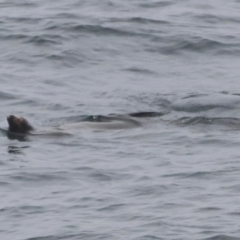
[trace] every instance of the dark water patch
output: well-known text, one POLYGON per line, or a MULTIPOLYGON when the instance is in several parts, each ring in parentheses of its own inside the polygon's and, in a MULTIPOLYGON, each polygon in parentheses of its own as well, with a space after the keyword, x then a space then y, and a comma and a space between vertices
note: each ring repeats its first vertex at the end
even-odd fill
POLYGON ((32 44, 39 46, 47 46, 58 45, 62 44, 62 40, 66 40, 65 39, 62 35, 51 34, 47 34, 37 35, 33 36, 22 33, 16 33, 12 34, 7 33, 9 34, 0 35, 0 39, 5 40, 23 40, 20 42, 27 44, 31 43, 32 44))
POLYGON ((154 235, 146 235, 136 238, 133 239, 135 240, 166 240, 163 238, 161 238, 154 235))
MULTIPOLYGON (((47 87, 51 88, 51 86, 56 87, 65 87, 66 85, 66 83, 62 81, 61 83, 58 78, 56 79, 51 79, 43 80, 43 83, 50 86, 47 87)), ((50 94, 52 94, 51 92, 50 94)))
POLYGON ((93 173, 88 176, 91 178, 92 178, 97 181, 111 181, 112 179, 112 177, 105 173, 99 172, 97 173, 93 173))
MULTIPOLYGON (((11 185, 9 182, 8 182, 0 181, 0 187, 9 187, 10 189, 11 185)), ((1 165, 2 165, 2 164, 1 163, 1 165)), ((5 164, 4 163, 4 165, 5 165, 5 164)))
POLYGON ((155 74, 157 73, 150 70, 141 68, 134 67, 130 67, 132 68, 128 68, 124 70, 128 71, 140 74, 144 74, 148 75, 151 74, 149 75, 155 74))
POLYGON ((220 211, 224 209, 217 207, 203 207, 205 208, 200 208, 199 207, 198 212, 207 211, 205 212, 214 211, 220 211))
POLYGON ((14 95, 9 93, 3 92, 0 91, 0 100, 12 100, 18 98, 14 95))
POLYGON ((175 2, 169 1, 157 1, 153 2, 145 3, 138 4, 140 7, 145 8, 161 8, 169 6, 175 4, 175 2))
MULTIPOLYGON (((7 130, 6 132, 6 136, 7 136, 9 140, 17 140, 21 142, 29 142, 30 140, 29 136, 25 134, 11 132, 7 130)), ((22 149, 15 149, 9 148, 11 149, 7 149, 9 150, 8 153, 13 154, 18 154, 16 153, 20 154, 22 153, 22 149)))
MULTIPOLYGON (((75 210, 80 208, 95 208, 99 210, 98 211, 104 210, 103 211, 107 210, 104 208, 99 208, 99 206, 104 204, 109 205, 110 202, 115 202, 116 200, 115 198, 111 197, 105 197, 101 198, 95 197, 94 198, 90 197, 84 197, 78 198, 80 197, 75 197, 73 198, 68 199, 68 202, 71 202, 74 203, 69 206, 69 209, 75 209, 75 210)), ((118 204, 114 204, 113 206, 117 206, 118 204)), ((120 205, 126 205, 124 204, 119 204, 120 205)), ((112 208, 114 208, 113 210, 116 208, 114 207, 112 208)))
POLYGON ((40 206, 32 206, 26 205, 24 206, 19 206, 9 207, 1 208, 0 211, 2 213, 14 216, 15 217, 21 217, 26 215, 27 214, 34 214, 32 215, 44 213, 45 209, 44 207, 40 206))
POLYGON ((113 171, 107 170, 103 170, 94 168, 86 167, 79 167, 72 170, 82 173, 81 174, 81 175, 87 177, 91 179, 91 180, 104 182, 115 181, 119 181, 128 180, 134 177, 130 174, 123 173, 112 170, 113 171))
POLYGON ((144 111, 146 108, 146 111, 155 111, 160 113, 161 112, 164 114, 166 114, 170 112, 171 104, 173 103, 166 98, 165 98, 161 95, 152 93, 151 95, 144 93, 142 93, 138 95, 130 95, 126 96, 126 100, 127 100, 133 104, 136 104, 138 109, 135 109, 134 112, 138 112, 135 110, 139 110, 139 112, 144 111), (145 109, 140 109, 138 108, 142 107, 145 109))
POLYGON ((36 183, 40 182, 44 183, 45 182, 49 183, 52 182, 65 181, 68 179, 66 173, 68 172, 60 171, 59 172, 45 173, 39 173, 21 172, 15 173, 14 175, 10 176, 11 179, 23 182, 24 183, 28 182, 29 183, 36 183))
POLYGON ((65 60, 65 57, 63 55, 57 54, 59 55, 55 54, 50 54, 52 55, 48 55, 47 58, 50 60, 57 61, 61 61, 65 60))
POLYGON ((151 196, 160 196, 166 193, 167 192, 169 192, 170 188, 168 186, 164 185, 152 185, 150 186, 143 186, 139 187, 135 186, 134 189, 131 190, 131 194, 135 196, 136 197, 143 197, 147 198, 151 196))
POLYGON ((19 106, 17 105, 24 106, 22 105, 32 106, 34 107, 41 106, 41 102, 37 101, 38 100, 27 99, 24 99, 20 100, 13 102, 8 105, 13 106, 19 106))
MULTIPOLYGON (((238 210, 237 212, 233 212, 227 213, 230 215, 239 217, 240 216, 240 212, 238 210)), ((238 190, 239 192, 239 189, 238 190)))
POLYGON ((225 235, 216 235, 218 236, 214 236, 209 238, 201 239, 204 240, 240 240, 240 238, 233 237, 225 235))
POLYGON ((108 240, 117 239, 117 237, 113 235, 100 233, 94 233, 91 231, 87 231, 77 234, 69 234, 51 235, 45 236, 35 237, 24 239, 25 240, 77 240, 81 239, 92 240, 108 240))
POLYGON ((23 239, 26 240, 56 240, 60 238, 56 236, 42 236, 40 237, 34 237, 23 239))
POLYGON ((208 96, 208 94, 202 94, 196 93, 193 93, 189 94, 189 95, 182 98, 182 99, 186 99, 200 97, 208 96))
POLYGON ((175 177, 174 178, 182 179, 180 178, 195 178, 199 179, 206 180, 213 178, 216 176, 224 175, 225 173, 225 171, 196 171, 198 172, 190 173, 183 173, 166 174, 162 176, 164 177, 171 178, 175 177))
POLYGON ((130 37, 135 36, 139 36, 146 35, 132 31, 131 32, 129 31, 117 29, 115 28, 105 27, 98 25, 75 25, 77 26, 72 26, 68 28, 69 31, 86 33, 92 33, 97 36, 97 35, 112 36, 110 35, 117 36, 125 36, 125 37, 129 36, 130 37))
POLYGON ((133 113, 129 113, 128 115, 132 117, 141 118, 157 117, 159 117, 165 115, 165 113, 161 112, 137 112, 133 113))
POLYGON ((191 113, 204 112, 209 111, 215 109, 219 110, 235 109, 239 109, 240 103, 240 99, 238 96, 231 94, 232 95, 226 94, 217 94, 212 96, 206 95, 194 95, 190 94, 192 95, 182 98, 182 99, 172 103, 171 109, 177 111, 187 112, 191 113))
POLYGON ((6 17, 4 18, 6 22, 22 23, 24 24, 25 23, 36 24, 40 23, 43 19, 44 18, 37 18, 32 16, 30 17, 6 17))
POLYGON ((37 3, 25 2, 20 3, 17 1, 9 1, 7 2, 8 1, 0 3, 0 7, 3 8, 21 7, 25 8, 25 7, 29 8, 28 7, 32 8, 33 7, 37 7, 38 5, 37 3))
MULTIPOLYGON (((8 146, 8 153, 11 154, 17 154, 18 155, 19 154, 24 155, 25 154, 23 150, 27 148, 29 148, 29 146, 17 147, 19 146, 8 146)), ((12 138, 11 140, 13 140, 12 138)))
MULTIPOLYGON (((207 147, 212 145, 225 147, 226 146, 233 146, 233 144, 238 145, 240 144, 238 143, 232 143, 232 142, 228 140, 224 140, 216 138, 212 138, 210 139, 206 139, 198 140, 197 142, 202 145, 202 148, 205 144, 207 147)), ((236 130, 235 128, 234 131, 236 130)))
POLYGON ((31 43, 35 44, 39 46, 46 46, 57 45, 61 44, 61 36, 57 35, 42 35, 40 36, 27 37, 29 38, 24 42, 27 43, 31 43))
POLYGON ((142 36, 146 36, 143 34, 132 31, 122 30, 114 28, 108 27, 104 27, 100 25, 80 24, 67 23, 59 25, 60 24, 57 25, 52 23, 48 23, 48 26, 44 29, 50 31, 57 30, 66 31, 74 33, 88 33, 93 34, 96 36, 102 36, 100 35, 108 36, 112 36, 110 35, 117 36, 142 36))
POLYGON ((68 107, 58 103, 54 103, 56 104, 49 104, 47 107, 47 109, 55 111, 66 110, 70 108, 68 107))
POLYGON ((153 19, 141 17, 132 17, 130 18, 111 18, 110 17, 109 22, 126 22, 144 24, 155 24, 159 25, 170 24, 170 22, 162 20, 153 19))
POLYGON ((106 207, 100 208, 99 207, 98 211, 104 211, 108 212, 119 211, 120 210, 121 211, 124 206, 125 208, 126 204, 112 204, 114 205, 110 205, 106 207))
POLYGON ((171 45, 162 49, 163 53, 168 54, 173 54, 178 53, 184 51, 190 51, 194 52, 201 53, 201 54, 207 51, 208 52, 214 52, 214 53, 220 49, 229 47, 233 47, 235 45, 229 46, 229 44, 225 44, 218 41, 209 39, 205 39, 198 37, 193 37, 188 39, 182 40, 184 39, 178 39, 178 41, 171 45))
MULTIPOLYGON (((42 55, 38 55, 38 57, 42 58, 43 60, 47 60, 46 59, 53 63, 59 64, 61 64, 56 67, 60 68, 64 67, 69 68, 73 68, 80 65, 78 64, 81 63, 85 62, 89 59, 87 56, 80 52, 71 50, 67 50, 65 51, 60 52, 57 54, 49 54, 51 55, 46 54, 42 55)), ((60 85, 62 84, 60 83, 59 83, 60 85)))
POLYGON ((211 179, 217 176, 223 175, 226 173, 223 171, 198 171, 200 172, 189 173, 191 174, 187 173, 183 175, 185 175, 184 178, 195 178, 205 180, 211 179))
POLYGON ((22 42, 27 44, 29 43, 34 44, 40 46, 45 46, 58 45, 62 43, 61 40, 63 39, 62 36, 58 35, 53 35, 47 34, 36 36, 31 36, 24 34, 21 33, 17 34, 12 34, 4 35, 0 36, 0 39, 5 40, 22 40, 22 42))
POLYGON ((172 109, 175 111, 180 111, 192 113, 205 112, 214 109, 219 108, 232 109, 235 107, 229 105, 229 106, 218 104, 206 104, 206 105, 199 103, 191 103, 188 105, 189 104, 184 105, 176 104, 172 105, 172 109))
POLYGON ((58 13, 53 16, 54 19, 62 19, 60 20, 65 19, 78 19, 81 17, 78 15, 73 13, 63 12, 62 13, 58 13))
POLYGON ((197 15, 192 15, 192 18, 202 22, 202 21, 211 24, 223 24, 240 23, 240 18, 228 16, 215 15, 211 14, 203 13, 205 14, 197 15))
POLYGON ((29 37, 28 35, 22 34, 11 34, 7 35, 4 35, 0 36, 1 39, 4 40, 19 40, 28 39, 29 37))
POLYGON ((185 125, 193 125, 200 124, 217 125, 222 125, 230 127, 240 128, 240 119, 238 118, 210 118, 201 116, 197 116, 195 117, 183 117, 179 119, 172 121, 176 123, 176 124, 185 125))
POLYGON ((161 37, 157 36, 151 36, 152 42, 162 42, 162 46, 155 46, 154 48, 150 48, 146 49, 146 51, 153 52, 159 52, 163 54, 170 55, 172 55, 191 52, 202 54, 207 54, 205 53, 216 55, 224 54, 228 55, 229 54, 233 54, 238 55, 240 52, 240 44, 238 43, 231 43, 221 42, 221 41, 208 38, 204 38, 199 36, 181 35, 176 35, 174 36, 161 37))

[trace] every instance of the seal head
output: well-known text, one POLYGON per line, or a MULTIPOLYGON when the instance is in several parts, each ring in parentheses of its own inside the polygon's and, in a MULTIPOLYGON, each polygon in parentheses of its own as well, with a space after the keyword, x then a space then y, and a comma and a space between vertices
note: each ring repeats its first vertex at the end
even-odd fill
POLYGON ((26 119, 22 117, 16 117, 13 115, 11 115, 7 117, 7 119, 9 126, 9 130, 10 132, 19 133, 27 133, 33 130, 35 130, 34 129, 26 119))

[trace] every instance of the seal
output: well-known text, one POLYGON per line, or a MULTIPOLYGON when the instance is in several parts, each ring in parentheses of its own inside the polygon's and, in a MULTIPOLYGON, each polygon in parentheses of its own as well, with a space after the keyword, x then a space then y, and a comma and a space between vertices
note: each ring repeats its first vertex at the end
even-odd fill
POLYGON ((149 117, 153 117, 162 116, 162 113, 150 112, 135 112, 137 113, 132 113, 124 115, 118 114, 111 114, 106 116, 98 115, 93 116, 89 116, 84 120, 79 122, 73 123, 64 124, 60 126, 41 130, 36 132, 34 127, 23 117, 17 117, 13 115, 8 116, 7 119, 9 127, 8 130, 10 133, 19 134, 32 134, 33 132, 38 135, 59 134, 63 133, 64 134, 69 134, 75 133, 76 129, 90 129, 99 131, 106 130, 113 130, 124 129, 135 128, 143 125, 137 120, 135 118, 149 117))
POLYGON ((141 126, 140 122, 130 117, 118 115, 104 116, 99 115, 97 116, 93 116, 91 119, 79 122, 73 123, 64 124, 57 127, 46 128, 35 131, 36 130, 29 122, 29 121, 22 117, 18 117, 11 115, 7 117, 9 127, 8 130, 10 133, 19 134, 34 134, 41 135, 61 133, 74 133, 78 129, 85 129, 100 130, 98 131, 105 130, 112 130, 132 128, 141 126))

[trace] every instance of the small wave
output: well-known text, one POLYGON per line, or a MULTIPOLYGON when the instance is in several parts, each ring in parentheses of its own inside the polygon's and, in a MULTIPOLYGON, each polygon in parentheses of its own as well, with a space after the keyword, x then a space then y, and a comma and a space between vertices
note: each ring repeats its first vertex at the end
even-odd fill
POLYGON ((55 181, 65 181, 66 179, 66 172, 62 172, 46 173, 32 173, 22 172, 15 175, 11 176, 11 179, 18 180, 16 181, 29 182, 36 182, 34 183, 41 182, 47 182, 49 183, 55 181))
POLYGON ((124 70, 137 73, 144 74, 152 74, 150 75, 157 73, 150 70, 142 68, 132 67, 130 68, 128 68, 124 70))
POLYGON ((174 123, 185 125, 194 125, 199 124, 218 125, 222 125, 234 127, 240 128, 240 119, 238 118, 211 118, 200 116, 196 116, 198 117, 183 117, 179 119, 173 121, 176 122, 174 123))
POLYGON ((84 232, 77 234, 66 234, 52 235, 35 237, 27 238, 23 240, 71 240, 77 240, 81 239, 88 240, 103 240, 112 239, 116 239, 116 236, 111 235, 107 234, 103 234, 99 233, 96 234, 91 231, 89 232, 84 232))
POLYGON ((64 51, 57 53, 59 54, 53 54, 47 55, 45 54, 40 56, 47 59, 48 59, 52 61, 61 62, 64 66, 69 67, 73 67, 77 64, 81 63, 89 59, 88 58, 88 57, 81 53, 74 51, 66 50, 68 51, 64 51))
POLYGON ((238 23, 240 22, 240 18, 236 18, 236 16, 234 17, 230 17, 230 15, 226 16, 228 17, 218 15, 208 14, 203 14, 199 15, 192 15, 192 17, 196 19, 198 21, 203 21, 207 23, 214 24, 221 24, 225 23, 223 24, 230 23, 238 23))
POLYGON ((185 174, 184 178, 193 178, 202 179, 206 180, 206 179, 210 178, 219 174, 224 174, 223 172, 217 171, 201 171, 197 172, 188 174, 185 174))
POLYGON ((225 235, 216 235, 218 236, 214 236, 209 238, 201 239, 204 240, 240 240, 240 238, 233 237, 225 235))
POLYGON ((202 105, 200 104, 194 104, 191 106, 179 106, 175 105, 171 108, 176 111, 193 112, 191 113, 195 112, 199 112, 206 111, 216 108, 220 107, 224 108, 224 106, 221 106, 213 104, 202 105))
POLYGON ((15 40, 28 39, 29 36, 28 36, 24 34, 9 34, 11 35, 1 36, 1 39, 6 40, 15 40))
POLYGON ((12 215, 16 216, 20 216, 21 217, 26 215, 27 214, 32 214, 36 215, 35 214, 44 212, 44 207, 38 206, 33 206, 23 205, 25 206, 20 206, 8 207, 2 208, 1 207, 0 212, 7 212, 12 215))
POLYGON ((187 97, 182 98, 182 99, 175 102, 171 105, 172 110, 186 112, 195 113, 209 110, 218 108, 219 109, 239 109, 240 101, 240 100, 239 96, 225 95, 227 94, 215 96, 201 95, 199 95, 195 94, 187 97))
POLYGON ((59 13, 54 16, 54 19, 58 18, 61 19, 65 18, 66 19, 78 19, 81 17, 79 15, 71 13, 63 12, 61 13, 59 13))
POLYGON ((160 238, 153 235, 147 235, 134 239, 137 240, 166 240, 164 238, 160 238))
POLYGON ((110 18, 109 22, 130 22, 144 24, 169 24, 169 22, 168 21, 153 19, 141 17, 133 17, 129 18, 110 18))
POLYGON ((24 99, 20 100, 13 102, 9 105, 14 106, 20 105, 21 106, 25 105, 34 106, 41 106, 41 103, 39 101, 30 99, 24 99))
POLYGON ((32 43, 38 45, 52 45, 61 44, 62 37, 59 35, 54 35, 46 34, 38 36, 31 36, 23 34, 8 34, 10 35, 1 36, 0 38, 3 40, 23 40, 24 43, 32 43))
POLYGON ((3 100, 12 100, 17 98, 13 95, 8 93, 2 92, 0 92, 0 99, 3 100))
POLYGON ((121 208, 127 205, 123 204, 112 204, 114 205, 109 205, 109 206, 98 209, 98 211, 108 211, 106 212, 113 211, 117 211, 123 209, 121 208))
POLYGON ((233 47, 233 45, 231 46, 228 45, 230 44, 225 44, 215 40, 200 38, 193 38, 188 40, 180 39, 179 40, 179 41, 172 45, 167 47, 163 48, 163 52, 169 54, 177 53, 177 52, 182 51, 186 51, 198 52, 202 53, 206 51, 216 51, 220 49, 229 47, 233 47))
POLYGON ((28 39, 24 42, 29 43, 33 43, 37 45, 46 45, 59 44, 62 42, 58 41, 62 38, 59 36, 53 35, 55 36, 47 35, 41 35, 43 36, 38 36, 28 37, 28 39), (53 39, 54 37, 54 41, 53 39))
POLYGON ((160 8, 169 6, 175 4, 174 2, 170 1, 159 1, 155 2, 152 2, 139 4, 140 7, 147 8, 160 8))
POLYGON ((163 177, 172 178, 172 177, 177 178, 192 178, 203 179, 207 179, 220 174, 224 174, 224 172, 220 171, 196 171, 198 172, 188 173, 182 173, 184 172, 180 173, 168 174, 163 175, 163 177))
POLYGON ((99 25, 79 25, 72 27, 71 30, 76 31, 92 33, 103 35, 101 34, 106 34, 111 35, 109 34, 115 35, 126 36, 137 35, 133 33, 125 31, 112 28, 108 27, 103 27, 99 25))
POLYGON ((5 17, 7 18, 3 18, 8 22, 13 22, 20 23, 18 22, 25 23, 36 24, 40 22, 43 19, 41 18, 25 17, 5 17))
POLYGON ((150 52, 154 52, 158 51, 163 54, 170 55, 179 54, 186 51, 191 52, 203 53, 205 54, 206 52, 218 55, 224 54, 228 55, 229 54, 239 54, 240 50, 240 45, 239 43, 225 42, 219 40, 193 36, 179 35, 171 36, 165 38, 153 35, 151 37, 153 42, 160 42, 160 41, 164 44, 165 42, 165 46, 146 49, 150 52))
POLYGON ((58 29, 75 32, 78 33, 78 32, 87 33, 93 33, 97 35, 106 35, 125 36, 137 36, 142 35, 144 34, 134 32, 132 31, 121 30, 119 29, 108 27, 104 27, 100 25, 80 25, 82 24, 74 25, 64 24, 60 26, 58 25, 53 25, 46 28, 46 30, 53 30, 58 29))
POLYGON ((15 7, 28 7, 32 8, 33 7, 37 7, 38 5, 39 4, 27 2, 23 3, 18 3, 14 1, 15 2, 4 2, 0 3, 0 7, 3 8, 12 7, 10 8, 15 7))
POLYGON ((209 96, 206 94, 192 93, 193 94, 189 94, 188 96, 181 98, 184 99, 193 98, 205 96, 209 96))

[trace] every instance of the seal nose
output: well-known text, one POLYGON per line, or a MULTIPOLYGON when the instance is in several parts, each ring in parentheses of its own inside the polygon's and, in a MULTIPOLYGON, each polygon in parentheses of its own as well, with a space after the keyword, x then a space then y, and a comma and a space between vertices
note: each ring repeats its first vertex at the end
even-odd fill
POLYGON ((8 121, 10 121, 14 119, 16 117, 12 115, 9 115, 7 118, 8 121))

